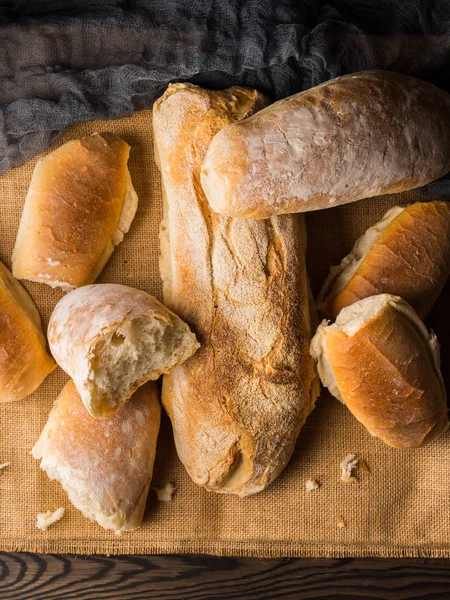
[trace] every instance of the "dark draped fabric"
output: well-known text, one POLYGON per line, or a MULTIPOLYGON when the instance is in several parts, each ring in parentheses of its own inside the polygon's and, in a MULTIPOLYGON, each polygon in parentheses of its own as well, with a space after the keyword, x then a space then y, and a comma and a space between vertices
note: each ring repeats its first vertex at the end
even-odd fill
MULTIPOLYGON (((0 174, 20 165, 49 146, 62 130, 79 121, 119 118, 149 107, 171 81, 190 81, 209 88, 221 88, 238 84, 257 88, 276 100, 345 73, 378 68, 397 71, 423 78, 450 92, 450 0, 205 0, 10 0, 0 2, 0 174)), ((430 194, 449 195, 450 185, 445 178, 422 190, 430 194)))

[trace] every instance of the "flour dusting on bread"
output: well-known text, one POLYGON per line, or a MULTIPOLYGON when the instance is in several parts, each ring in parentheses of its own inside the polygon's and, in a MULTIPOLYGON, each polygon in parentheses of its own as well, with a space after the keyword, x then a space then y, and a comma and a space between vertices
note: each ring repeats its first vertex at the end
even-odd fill
POLYGON ((207 91, 190 84, 172 84, 154 106, 153 117, 156 161, 161 171, 165 207, 161 233, 161 269, 165 302, 191 326, 198 336, 202 348, 193 356, 163 379, 163 403, 172 421, 178 454, 194 481, 210 490, 244 496, 261 491, 274 480, 289 460, 298 433, 313 405, 318 392, 313 365, 308 355, 309 339, 311 335, 305 255, 306 234, 303 219, 291 216, 251 222, 222 217, 209 209, 200 181, 201 162, 213 137, 220 129, 252 114, 267 103, 257 91, 238 87, 220 92, 207 91))

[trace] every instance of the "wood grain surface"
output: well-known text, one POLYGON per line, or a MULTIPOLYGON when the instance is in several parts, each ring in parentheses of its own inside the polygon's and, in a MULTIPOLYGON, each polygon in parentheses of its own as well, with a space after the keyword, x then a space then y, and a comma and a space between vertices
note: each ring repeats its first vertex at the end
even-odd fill
POLYGON ((198 555, 172 556, 131 556, 115 557, 85 556, 81 557, 31 554, 0 553, 0 600, 98 600, 175 599, 192 600, 225 599, 294 599, 333 598, 398 600, 421 599, 450 599, 450 559, 425 560, 419 559, 292 559, 270 560, 243 558, 221 558, 198 555))

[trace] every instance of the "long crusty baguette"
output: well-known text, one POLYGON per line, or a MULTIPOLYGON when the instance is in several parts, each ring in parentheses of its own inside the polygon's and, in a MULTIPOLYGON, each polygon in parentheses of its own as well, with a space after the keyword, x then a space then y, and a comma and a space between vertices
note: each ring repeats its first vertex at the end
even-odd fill
POLYGON ((33 457, 41 461, 40 465, 50 478, 59 481, 67 493, 71 502, 88 518, 95 521, 104 528, 127 532, 140 526, 144 512, 153 470, 160 422, 160 406, 156 384, 149 383, 139 388, 128 402, 109 419, 93 419, 86 410, 73 382, 68 381, 54 404, 44 428, 32 451, 33 457))
POLYGON ((419 447, 444 431, 448 426, 446 394, 439 364, 439 346, 435 334, 429 334, 416 312, 402 298, 389 294, 383 294, 363 299, 343 309, 333 325, 329 325, 324 321, 311 342, 311 353, 318 362, 318 369, 322 382, 336 398, 342 401, 371 434, 380 438, 386 443, 397 448, 419 447))
POLYGON ((13 273, 16 278, 40 282, 67 290, 94 282, 110 257, 114 249, 123 239, 130 227, 137 209, 138 199, 132 184, 127 164, 130 150, 129 145, 112 133, 103 133, 68 142, 37 162, 25 203, 13 255, 13 273))
POLYGON ((9 270, 0 261, 0 402, 6 402, 21 399, 35 391, 51 371, 55 370, 56 364, 46 351, 46 341, 42 332, 40 317, 36 307, 28 294, 19 282, 15 280, 9 270))
POLYGON ((318 308, 326 316, 334 319, 344 307, 366 297, 383 293, 388 293, 400 296, 412 306, 422 319, 428 313, 441 291, 450 274, 450 204, 446 202, 415 203, 407 207, 392 207, 380 221, 366 231, 357 241, 351 253, 342 260, 339 266, 333 267, 319 295, 318 308))
POLYGON ((210 145, 202 167, 201 182, 212 209, 222 214, 239 218, 266 218, 273 215, 323 209, 373 196, 400 192, 426 184, 450 170, 450 95, 428 83, 396 73, 384 71, 370 71, 340 77, 276 103, 247 120, 233 125, 219 132, 210 145))
POLYGON ((158 379, 162 373, 166 373, 192 355, 199 346, 195 336, 184 322, 152 296, 140 290, 117 284, 94 284, 76 289, 61 299, 53 310, 48 329, 48 337, 51 351, 57 363, 73 379, 82 400, 93 417, 108 418, 127 400, 138 387, 147 381, 158 379))
POLYGON ((239 221, 221 217, 210 211, 199 182, 200 166, 209 143, 220 128, 248 116, 263 106, 266 101, 258 92, 236 87, 222 92, 212 92, 187 84, 173 84, 154 105, 154 128, 156 157, 162 176, 165 204, 164 219, 161 226, 161 268, 165 302, 193 327, 202 346, 194 356, 163 378, 163 403, 172 421, 178 454, 193 480, 210 490, 246 496, 260 491, 272 482, 287 464, 300 430, 312 408, 318 391, 313 366, 308 350, 311 333, 305 260, 306 237, 303 218, 290 216, 255 222, 239 221))

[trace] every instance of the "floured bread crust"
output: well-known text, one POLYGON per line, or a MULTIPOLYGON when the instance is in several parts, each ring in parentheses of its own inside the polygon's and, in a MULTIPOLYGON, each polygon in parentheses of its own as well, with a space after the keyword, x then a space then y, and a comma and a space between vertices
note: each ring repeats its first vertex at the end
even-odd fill
POLYGON ((15 280, 7 268, 0 261, 0 402, 7 402, 22 399, 36 390, 47 376, 57 366, 46 350, 46 340, 42 332, 40 317, 36 307, 26 291, 19 282, 15 280))
POLYGON ((152 476, 160 421, 160 406, 156 384, 149 383, 138 389, 127 403, 109 419, 93 419, 86 410, 73 382, 69 381, 63 389, 54 404, 40 437, 32 451, 33 457, 41 461, 40 465, 50 478, 58 480, 66 491, 72 503, 88 518, 96 522, 103 528, 118 531, 128 531, 140 526, 145 508, 147 496, 152 476))
POLYGON ((129 145, 112 133, 102 133, 68 142, 39 161, 35 168, 23 211, 13 255, 13 273, 15 277, 43 283, 66 290, 92 283, 99 275, 114 249, 123 239, 130 227, 137 209, 138 199, 132 184, 127 165, 130 149, 129 145))
POLYGON ((311 354, 317 361, 319 373, 323 384, 336 397, 343 402, 371 434, 380 438, 389 445, 400 448, 418 447, 429 441, 447 429, 448 425, 446 393, 439 365, 439 347, 435 334, 429 333, 415 311, 401 298, 386 293, 363 299, 343 309, 333 325, 328 325, 326 320, 319 327, 311 343, 311 354))
POLYGON ((161 269, 165 302, 190 324, 202 344, 197 353, 163 379, 163 403, 172 421, 178 454, 193 480, 209 490, 246 496, 261 491, 277 477, 289 460, 299 431, 313 407, 318 391, 313 364, 308 351, 311 334, 305 255, 306 237, 303 218, 289 216, 251 222, 223 218, 210 210, 200 184, 200 166, 211 139, 219 129, 250 115, 267 103, 258 92, 240 87, 214 93, 189 84, 172 84, 154 107, 154 130, 157 162, 162 174, 165 208, 161 232, 161 269))
POLYGON ((412 204, 407 207, 394 207, 388 211, 380 221, 366 231, 357 241, 351 253, 342 260, 339 266, 331 268, 330 273, 319 295, 318 308, 324 316, 334 319, 343 308, 365 297, 383 293, 399 295, 412 305, 422 319, 426 315, 440 293, 450 273, 450 203, 437 201, 412 204))
POLYGON ((237 218, 267 218, 274 215, 323 209, 369 197, 400 192, 424 185, 450 171, 450 95, 426 82, 390 71, 367 71, 343 76, 279 101, 243 122, 233 124, 217 134, 209 147, 202 167, 201 182, 212 209, 221 214, 237 218))

